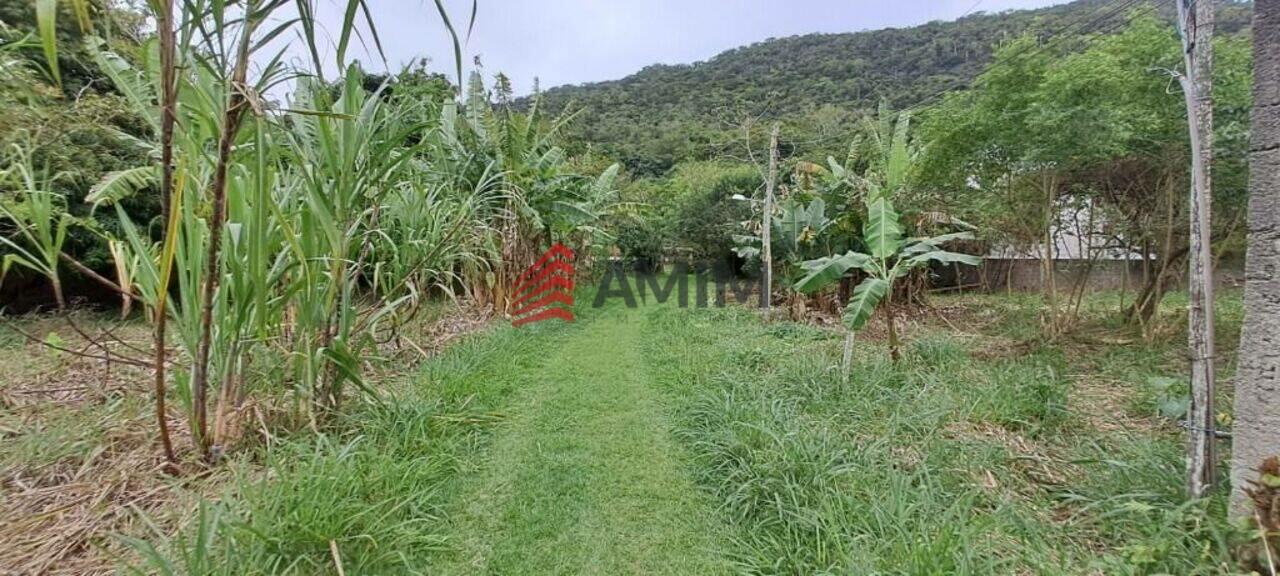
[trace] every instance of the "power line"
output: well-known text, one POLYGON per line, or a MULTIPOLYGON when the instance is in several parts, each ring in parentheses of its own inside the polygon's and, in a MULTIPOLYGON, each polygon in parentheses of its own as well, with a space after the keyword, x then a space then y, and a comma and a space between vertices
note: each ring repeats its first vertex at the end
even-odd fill
POLYGON ((976 0, 969 8, 966 12, 961 15, 957 20, 963 19, 973 13, 985 0, 976 0))
MULTIPOLYGON (((1094 29, 1088 32, 1083 31, 1091 28, 1098 23, 1106 21, 1139 5, 1144 5, 1149 8, 1155 9, 1157 0, 1128 0, 1118 4, 1109 12, 1105 13, 1075 30, 1071 31, 1071 35, 1063 35, 1067 32, 1059 32, 1059 45, 1064 42, 1075 39, 1091 40, 1099 36, 1107 34, 1128 23, 1127 21, 1122 19, 1112 21, 1105 27, 1094 29)), ((1056 46, 1046 42, 1032 49, 1024 59, 1028 59, 1041 54, 1056 46)))

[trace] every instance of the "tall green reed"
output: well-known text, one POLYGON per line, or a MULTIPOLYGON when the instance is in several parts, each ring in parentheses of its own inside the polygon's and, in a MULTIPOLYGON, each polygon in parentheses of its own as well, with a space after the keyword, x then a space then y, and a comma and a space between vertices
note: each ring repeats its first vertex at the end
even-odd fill
MULTIPOLYGON (((147 4, 158 28, 132 62, 90 39, 92 58, 145 124, 149 136, 119 135, 143 148, 156 163, 111 173, 85 199, 96 207, 113 205, 121 228, 107 239, 117 266, 117 289, 142 304, 154 327, 154 369, 160 442, 169 461, 177 463, 169 435, 167 398, 172 388, 201 459, 212 462, 235 436, 247 398, 257 393, 283 395, 294 421, 320 427, 354 389, 374 395, 365 373, 380 356, 379 345, 410 319, 428 294, 487 294, 500 311, 506 299, 502 288, 530 253, 555 241, 585 242, 598 232, 593 223, 611 207, 616 166, 597 179, 578 174, 552 137, 569 116, 547 120, 535 109, 526 115, 515 111, 504 96, 495 104, 476 74, 465 98, 440 105, 393 97, 386 85, 370 91, 359 68, 346 60, 351 37, 360 26, 381 47, 365 1, 349 0, 335 38, 338 79, 330 80, 312 0, 254 0, 232 3, 210 0, 158 1, 147 4), (162 212, 153 222, 137 219, 118 204, 121 198, 160 188, 162 212), (300 70, 285 65, 283 39, 295 32, 312 60, 300 70), (287 90, 290 96, 279 106, 265 95, 287 90)), ((58 253, 37 239, 13 243, 56 276, 58 253)), ((439 2, 436 7, 458 47, 456 32, 439 2)), ((51 223, 67 211, 60 205, 47 210, 51 223)))

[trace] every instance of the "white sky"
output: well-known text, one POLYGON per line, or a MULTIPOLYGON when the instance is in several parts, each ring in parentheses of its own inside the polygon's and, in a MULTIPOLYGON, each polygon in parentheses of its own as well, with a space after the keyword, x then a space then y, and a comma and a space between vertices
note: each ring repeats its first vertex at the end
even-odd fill
MULTIPOLYGON (((529 92, 536 75, 544 87, 621 78, 654 63, 675 64, 705 60, 725 50, 770 38, 817 32, 844 32, 916 25, 935 20, 952 20, 971 12, 990 12, 1060 4, 1061 0, 510 0, 480 0, 474 32, 464 47, 464 66, 470 68, 473 56, 481 57, 487 78, 500 71, 512 78, 517 95, 529 92)), ((453 76, 453 49, 432 0, 368 0, 391 69, 423 55, 431 59, 431 69, 453 76)), ((341 27, 343 0, 319 0, 318 18, 329 31, 341 27)), ((444 0, 458 33, 465 35, 472 4, 471 0, 444 0)), ((368 70, 383 69, 370 40, 368 52, 354 41, 349 56, 360 59, 368 70)))

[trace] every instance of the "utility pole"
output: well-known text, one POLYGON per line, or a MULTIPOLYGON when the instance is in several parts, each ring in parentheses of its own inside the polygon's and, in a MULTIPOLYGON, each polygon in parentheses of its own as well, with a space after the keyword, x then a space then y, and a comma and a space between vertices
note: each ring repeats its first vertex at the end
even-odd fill
POLYGON ((1179 30, 1183 46, 1185 73, 1179 77, 1186 104, 1191 148, 1191 189, 1189 219, 1189 350, 1191 358, 1191 402, 1188 418, 1188 492, 1193 499, 1205 496, 1215 477, 1214 364, 1214 319, 1213 270, 1211 247, 1211 167, 1213 152, 1212 45, 1214 26, 1214 2, 1210 0, 1177 0, 1179 30))
POLYGON ((765 311, 769 311, 771 306, 772 280, 771 225, 774 200, 775 183, 777 175, 779 124, 775 122, 771 128, 768 174, 766 184, 766 192, 763 205, 762 230, 762 244, 763 290, 761 296, 761 306, 765 311))
POLYGON ((1247 490, 1259 488, 1259 467, 1270 457, 1280 456, 1280 343, 1280 282, 1276 282, 1275 271, 1280 268, 1280 100, 1280 0, 1255 0, 1253 22, 1254 67, 1253 104, 1249 170, 1248 242, 1244 302, 1244 317, 1235 383, 1234 416, 1232 435, 1232 459, 1233 513, 1247 518, 1257 509, 1267 509, 1249 499, 1247 490))

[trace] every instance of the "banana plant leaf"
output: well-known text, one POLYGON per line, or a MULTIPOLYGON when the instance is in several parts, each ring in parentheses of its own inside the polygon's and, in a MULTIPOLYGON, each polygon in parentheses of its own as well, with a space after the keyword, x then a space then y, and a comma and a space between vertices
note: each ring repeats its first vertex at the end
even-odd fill
POLYGON ((842 255, 821 258, 802 263, 801 267, 808 273, 794 285, 795 289, 803 293, 812 293, 836 282, 852 268, 869 269, 873 263, 870 256, 859 252, 849 251, 842 255))
POLYGON ((875 277, 869 277, 859 284, 854 290, 853 296, 846 307, 844 315, 844 322, 852 330, 857 331, 864 327, 879 303, 886 295, 890 286, 890 281, 875 277))

